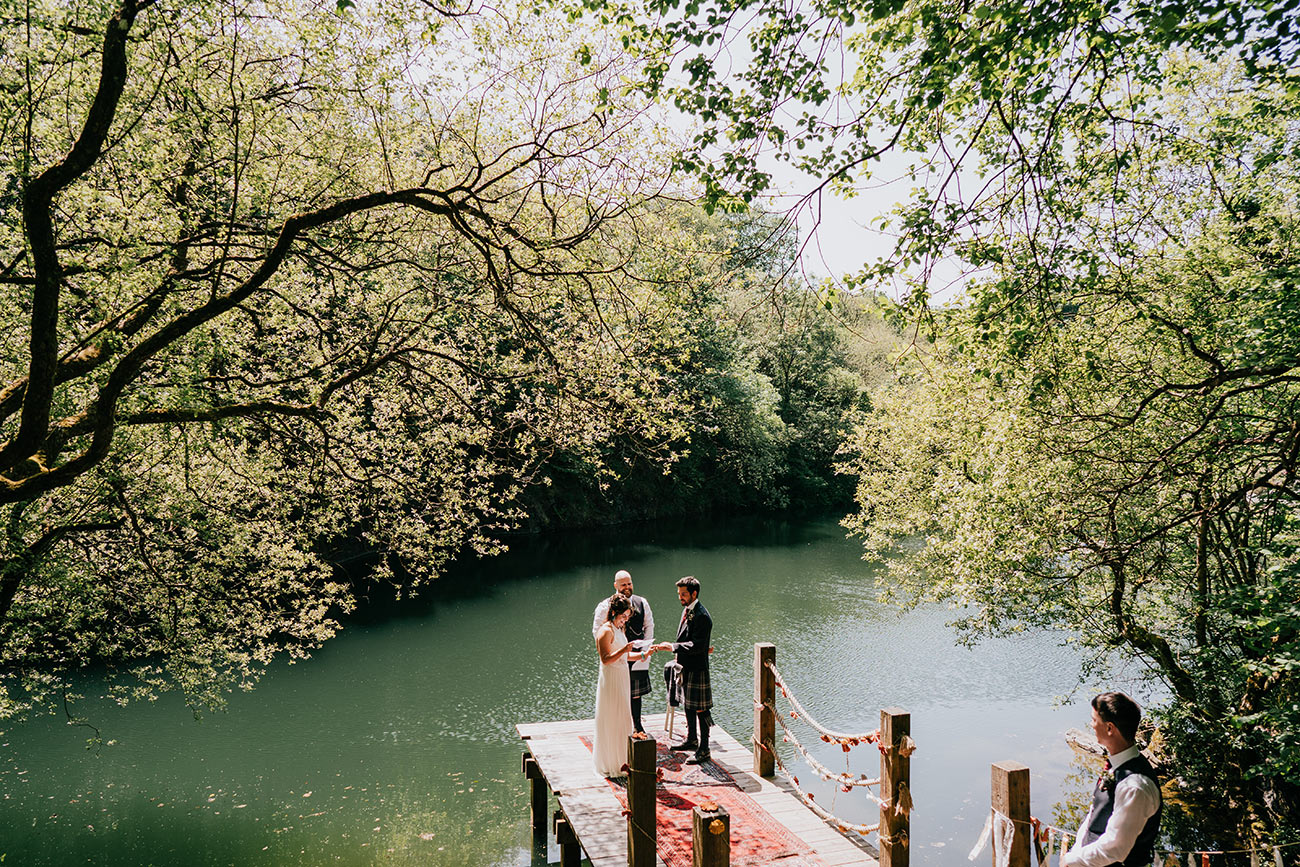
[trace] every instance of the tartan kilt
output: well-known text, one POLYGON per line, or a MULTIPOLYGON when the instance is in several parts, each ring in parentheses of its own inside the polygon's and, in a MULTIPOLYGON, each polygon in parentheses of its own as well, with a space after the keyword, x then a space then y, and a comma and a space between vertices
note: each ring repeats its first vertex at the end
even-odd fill
POLYGON ((689 671, 685 670, 681 671, 683 704, 686 711, 706 711, 712 707, 712 699, 709 672, 707 669, 699 671, 689 671))
POLYGON ((651 693, 651 683, 648 670, 637 670, 629 668, 631 691, 631 697, 635 699, 651 693))

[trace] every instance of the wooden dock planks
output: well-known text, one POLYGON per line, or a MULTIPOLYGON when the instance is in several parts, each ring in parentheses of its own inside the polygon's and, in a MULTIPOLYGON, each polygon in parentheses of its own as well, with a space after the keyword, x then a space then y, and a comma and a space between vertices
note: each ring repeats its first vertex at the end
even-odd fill
MULTIPOLYGON (((516 729, 540 767, 565 816, 575 832, 592 867, 624 867, 627 863, 626 821, 622 804, 608 781, 593 770, 591 751, 582 739, 590 739, 594 724, 591 719, 517 725, 516 729)), ((795 863, 828 867, 879 867, 875 851, 861 837, 847 838, 809 811, 784 780, 759 778, 752 773, 753 754, 717 724, 711 728, 712 760, 727 772, 756 809, 762 811, 807 847, 808 853, 795 863)), ((651 715, 644 718, 647 728, 662 742, 670 736, 663 732, 664 715, 651 715)), ((733 842, 744 838, 746 830, 733 814, 731 833, 733 842)), ((655 863, 667 867, 661 856, 655 863)))

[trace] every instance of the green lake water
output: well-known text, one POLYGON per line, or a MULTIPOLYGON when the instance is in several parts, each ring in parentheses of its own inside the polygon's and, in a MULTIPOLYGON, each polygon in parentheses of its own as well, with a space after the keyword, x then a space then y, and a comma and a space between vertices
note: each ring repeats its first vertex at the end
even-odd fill
MULTIPOLYGON (((121 708, 96 697, 99 685, 88 682, 76 711, 100 729, 104 744, 87 749, 88 732, 52 715, 0 727, 0 862, 7 865, 187 865, 510 865, 536 865, 559 859, 553 846, 539 852, 532 846, 516 723, 590 717, 598 663, 590 632, 592 611, 620 567, 628 569, 657 616, 657 638, 670 640, 680 613, 673 582, 694 573, 715 623, 712 668, 716 721, 743 742, 752 729, 752 663, 754 642, 776 643, 778 666, 808 711, 836 730, 862 730, 876 727, 881 706, 910 710, 917 751, 913 758, 913 864, 963 866, 988 812, 990 763, 1013 758, 1032 767, 1033 813, 1046 819, 1088 785, 1063 731, 1086 726, 1089 687, 1058 703, 1074 686, 1081 659, 1055 635, 1031 634, 965 649, 955 645, 950 611, 932 606, 902 614, 878 601, 871 568, 833 520, 807 521, 749 518, 629 528, 517 541, 505 557, 463 565, 420 600, 351 625, 305 663, 275 665, 253 692, 233 695, 226 710, 195 719, 175 695, 121 708)), ((863 797, 815 787, 819 800, 852 822, 875 822, 876 808, 863 797)), ((874 749, 858 748, 850 769, 875 775, 874 749)), ((845 765, 837 746, 816 754, 834 769, 845 765)), ((646 712, 663 710, 663 684, 657 682, 646 712)))

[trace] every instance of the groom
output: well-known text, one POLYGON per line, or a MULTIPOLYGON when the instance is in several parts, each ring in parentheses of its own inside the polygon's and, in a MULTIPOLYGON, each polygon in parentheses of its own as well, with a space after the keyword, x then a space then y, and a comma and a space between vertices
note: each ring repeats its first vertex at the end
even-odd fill
POLYGON ((694 576, 686 576, 676 582, 678 597, 684 611, 675 642, 655 645, 653 649, 673 651, 682 669, 682 684, 683 702, 688 729, 686 742, 671 746, 673 750, 694 750, 694 756, 687 760, 687 764, 702 764, 710 759, 709 739, 710 713, 712 702, 709 674, 709 654, 712 623, 710 615, 698 600, 700 584, 694 576))

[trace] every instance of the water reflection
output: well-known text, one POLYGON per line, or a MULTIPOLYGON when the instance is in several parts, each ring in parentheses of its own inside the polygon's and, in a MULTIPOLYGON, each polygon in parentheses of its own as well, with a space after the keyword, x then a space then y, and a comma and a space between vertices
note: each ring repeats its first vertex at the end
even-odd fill
MULTIPOLYGON (((878 601, 868 568, 834 521, 746 520, 683 522, 517 541, 506 557, 462 564, 420 601, 396 608, 378 598, 346 631, 305 664, 276 666, 254 692, 233 696, 228 711, 195 720, 175 697, 121 708, 97 699, 80 708, 113 744, 88 752, 83 735, 52 717, 6 726, 0 738, 0 851, 10 863, 38 865, 296 865, 345 864, 528 865, 558 858, 532 842, 516 722, 590 717, 597 665, 589 628, 596 600, 610 592, 614 570, 627 568, 653 607, 660 638, 672 632, 680 613, 673 584, 680 575, 696 574, 715 622, 713 672, 717 721, 743 741, 752 723, 752 645, 772 640, 782 673, 822 723, 844 731, 876 727, 881 706, 909 709, 915 738, 913 835, 919 865, 961 865, 988 812, 989 763, 1014 758, 1031 765, 1035 814, 1047 817, 1061 797, 1074 758, 1061 733, 1088 720, 1085 701, 1054 702, 1073 687, 1079 659, 1057 636, 1040 634, 965 648, 955 646, 947 610, 927 607, 902 615, 878 601)), ((864 799, 813 787, 820 799, 852 822, 873 821, 874 806, 864 799)), ((872 752, 859 749, 847 758, 853 773, 873 771, 872 752)), ((820 744, 818 757, 836 770, 847 761, 842 753, 820 744)), ((662 708, 663 688, 657 684, 647 711, 662 708)))

